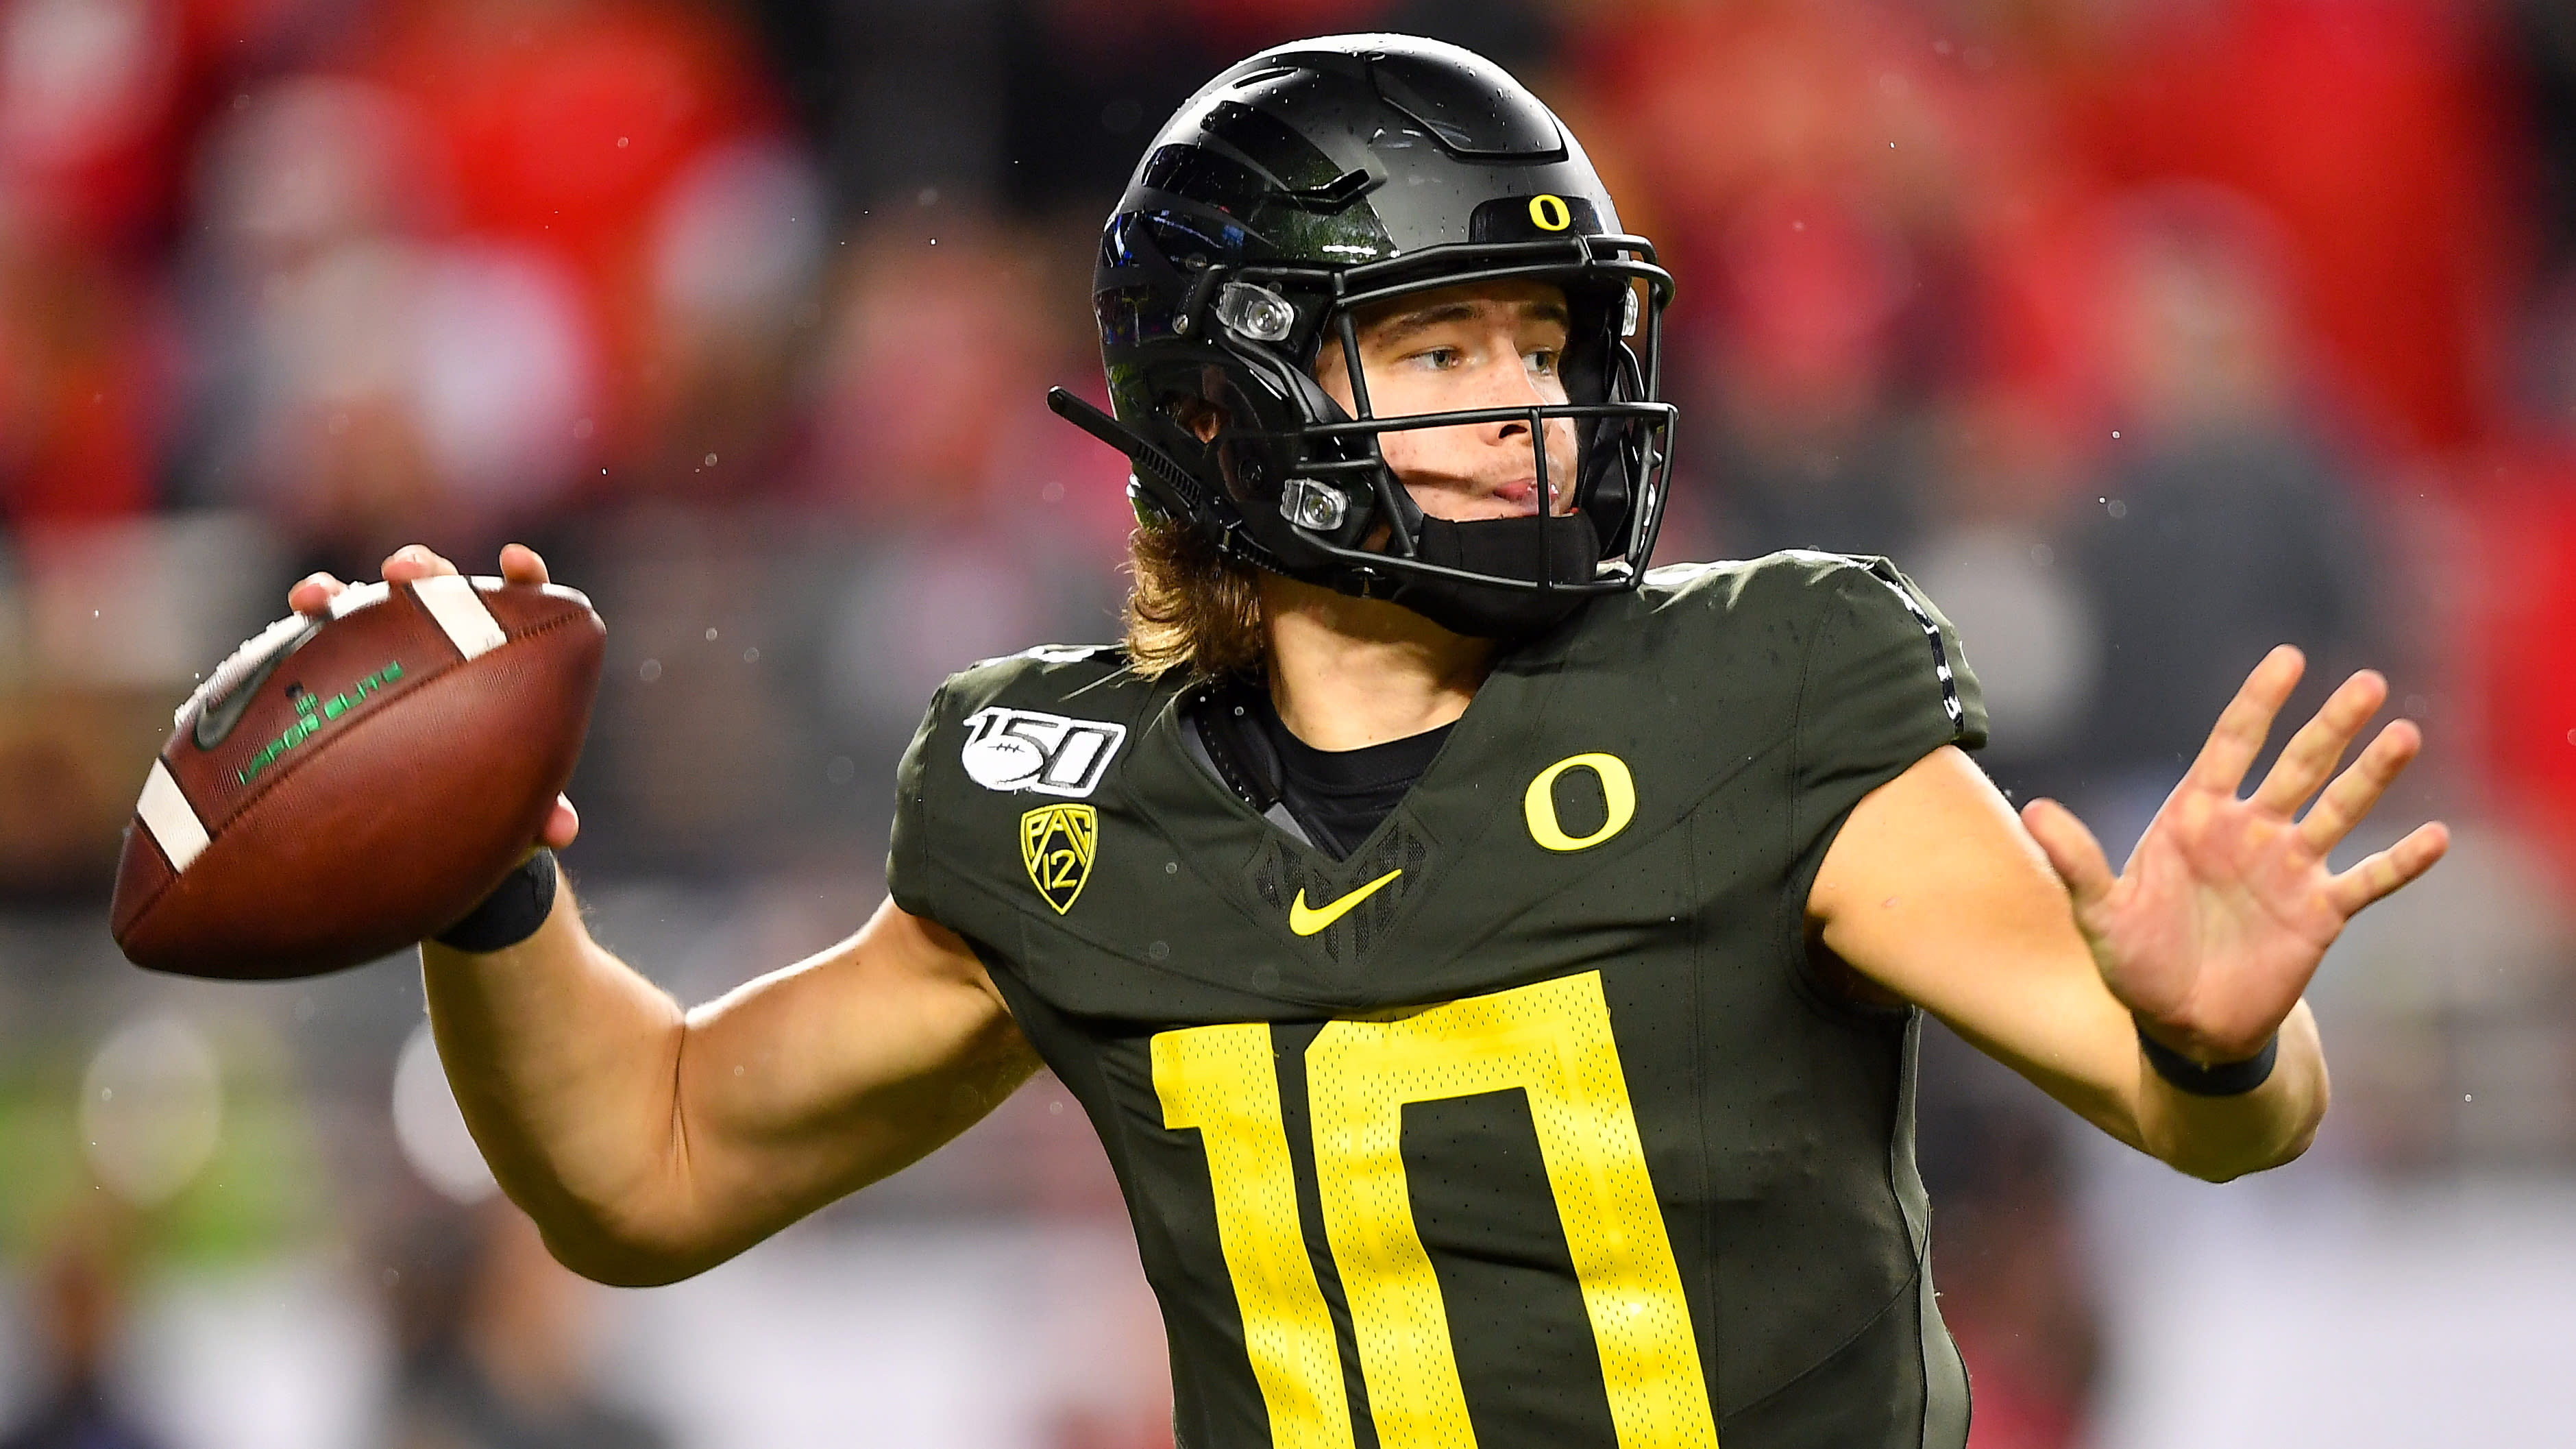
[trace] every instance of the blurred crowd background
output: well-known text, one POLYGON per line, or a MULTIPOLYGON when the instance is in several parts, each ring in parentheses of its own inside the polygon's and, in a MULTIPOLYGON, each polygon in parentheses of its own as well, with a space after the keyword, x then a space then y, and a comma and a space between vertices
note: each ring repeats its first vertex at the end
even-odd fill
POLYGON ((1806 546, 1894 555, 1958 621, 1992 702, 1998 782, 2070 800, 2117 849, 2137 832, 2244 671, 2280 639, 2308 648, 2314 683, 2375 663, 2432 743, 2358 852, 2435 813, 2454 824, 2454 859, 2348 933, 2315 986, 2338 1096, 2319 1147, 2295 1168, 2225 1190, 2193 1186, 2099 1139, 1952 1040, 1930 1043, 1922 1122, 1944 1304, 1977 1379, 1977 1449, 2547 1441, 2572 1407, 2556 1345, 2576 1323, 2576 542, 2576 9, 2544 0, 0 0, 0 1446, 359 1449, 876 1444, 1122 1449, 1169 1444, 1160 1334, 1097 1146, 1048 1078, 935 1158, 687 1286, 610 1294, 555 1270, 461 1137, 405 961, 317 981, 232 989, 148 978, 116 957, 103 922, 118 834, 175 702, 312 567, 366 578, 391 546, 419 539, 483 568, 504 538, 534 542, 610 621, 608 674, 575 792, 586 826, 568 860, 610 945, 692 1000, 838 939, 878 901, 892 762, 942 675, 1028 643, 1113 638, 1126 516, 1121 463, 1041 407, 1051 382, 1102 396, 1086 301, 1099 224, 1160 118, 1223 64, 1298 33, 1401 28, 1486 50, 1561 109, 1678 278, 1670 390, 1685 408, 1668 561, 1806 546))

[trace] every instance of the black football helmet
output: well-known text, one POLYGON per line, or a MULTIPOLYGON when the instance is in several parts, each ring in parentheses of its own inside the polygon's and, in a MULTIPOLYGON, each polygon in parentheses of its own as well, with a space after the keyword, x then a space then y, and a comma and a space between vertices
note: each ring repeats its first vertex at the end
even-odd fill
POLYGON ((1588 596, 1636 587, 1660 525, 1676 410, 1658 396, 1662 316, 1674 286, 1646 239, 1621 233, 1611 199, 1576 141, 1548 108, 1498 66, 1451 44, 1387 34, 1320 38, 1276 47, 1235 65, 1190 99, 1155 138, 1103 233, 1094 298, 1114 419, 1059 387, 1049 405, 1126 455, 1139 517, 1165 516, 1201 530, 1226 556, 1357 595, 1393 599, 1458 632, 1505 637, 1551 624, 1588 596), (1568 403, 1380 418, 1370 412, 1354 317, 1362 309, 1430 289, 1505 279, 1542 280, 1564 290, 1572 323, 1560 367, 1568 403), (1545 423, 1571 419, 1580 445, 1569 513, 1462 522, 1427 517, 1383 462, 1379 438, 1389 430, 1526 421, 1542 500, 1550 496, 1545 423), (1325 335, 1338 336, 1357 416, 1350 415, 1314 379, 1325 335), (1190 425, 1210 403, 1222 412, 1214 438, 1203 441, 1190 425))

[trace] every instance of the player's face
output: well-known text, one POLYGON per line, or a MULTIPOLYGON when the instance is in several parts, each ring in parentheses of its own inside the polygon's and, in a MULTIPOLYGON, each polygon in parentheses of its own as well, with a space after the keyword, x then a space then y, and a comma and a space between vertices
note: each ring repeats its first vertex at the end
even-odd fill
MULTIPOLYGON (((1557 368, 1568 336, 1568 310, 1562 289, 1539 281, 1469 284, 1406 297, 1359 317, 1357 331, 1362 370, 1374 415, 1387 418, 1460 410, 1565 403, 1568 397, 1557 368)), ((1460 522, 1538 513, 1541 507, 1530 425, 1513 421, 1380 433, 1383 457, 1426 514, 1460 522)), ((1545 424, 1550 512, 1570 512, 1578 446, 1572 421, 1554 418, 1545 424)), ((1356 412, 1340 341, 1329 336, 1317 360, 1318 381, 1344 408, 1356 412)))

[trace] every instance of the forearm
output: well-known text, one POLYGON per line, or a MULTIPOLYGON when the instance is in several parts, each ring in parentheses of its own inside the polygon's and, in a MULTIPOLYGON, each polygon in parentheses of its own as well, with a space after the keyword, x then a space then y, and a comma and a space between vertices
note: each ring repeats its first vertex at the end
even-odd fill
MULTIPOLYGON (((534 1218, 558 1259, 591 1277, 622 1284, 667 1281, 707 1268, 835 1197, 910 1163, 970 1125, 1036 1070, 1036 1061, 971 946, 951 931, 886 903, 852 938, 690 1013, 590 939, 568 887, 558 887, 543 925, 513 946, 474 954, 427 942, 421 947, 432 1028, 464 1118, 505 1192, 534 1218)), ((457 572, 449 562, 414 544, 386 561, 386 578, 402 583, 457 572)), ((319 573, 290 590, 290 607, 319 617, 345 585, 319 573)), ((546 584, 544 561, 515 544, 502 551, 501 573, 516 584, 546 584)), ((570 802, 558 799, 539 839, 559 849, 579 830, 570 802)), ((467 939, 509 940, 526 920, 503 909, 490 935, 467 939)))
POLYGON ((690 1011, 676 1074, 683 1135, 692 1148, 721 1142, 722 1151, 692 1150, 687 1158, 701 1266, 729 1255, 775 1227, 901 1170, 980 1120, 1036 1071, 1037 1059, 981 975, 926 981, 916 940, 922 926, 889 906, 850 940, 690 1011))
POLYGON ((525 942, 491 954, 471 955, 433 943, 422 944, 425 992, 442 1061, 466 1121, 504 1191, 536 1220, 558 1258, 594 1276, 614 1276, 650 1239, 672 1232, 659 1218, 686 1195, 686 1144, 675 1094, 686 1021, 677 1002, 590 939, 568 883, 559 886, 547 922, 525 942))
POLYGON ((2319 1035, 2307 1004, 2300 1001, 2281 1025, 2276 1066, 2261 1088, 2235 1096, 2204 1097, 2181 1091, 2157 1073, 2142 1051, 2138 1054, 2138 1122, 2142 1148, 2181 1171, 2216 1183, 2281 1165, 2301 1155, 2312 1141, 2329 1103, 2330 1088, 2319 1035))

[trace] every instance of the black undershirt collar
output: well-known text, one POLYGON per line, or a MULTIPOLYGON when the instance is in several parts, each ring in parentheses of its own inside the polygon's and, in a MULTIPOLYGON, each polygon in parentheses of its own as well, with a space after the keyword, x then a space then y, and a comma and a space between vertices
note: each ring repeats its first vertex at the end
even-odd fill
POLYGON ((1421 778, 1455 726, 1445 725, 1407 737, 1353 750, 1319 750, 1296 737, 1280 718, 1265 689, 1244 690, 1251 720, 1263 732, 1280 766, 1279 794, 1282 802, 1315 839, 1316 844, 1337 859, 1344 859, 1368 837, 1421 778))

